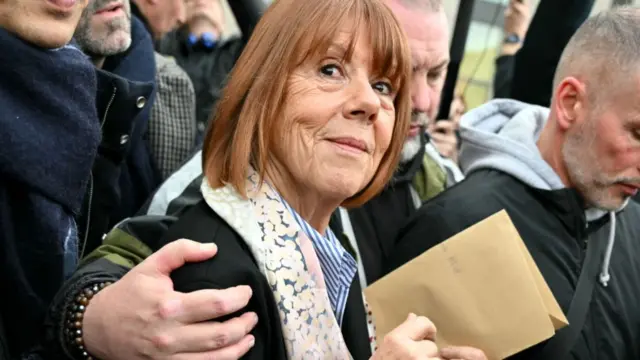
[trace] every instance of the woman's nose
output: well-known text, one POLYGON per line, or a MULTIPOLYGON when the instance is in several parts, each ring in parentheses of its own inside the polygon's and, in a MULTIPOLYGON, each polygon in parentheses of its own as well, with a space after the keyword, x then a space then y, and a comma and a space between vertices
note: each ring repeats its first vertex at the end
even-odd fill
POLYGON ((352 79, 350 85, 350 98, 345 107, 345 116, 346 118, 375 121, 381 105, 379 95, 373 89, 369 80, 370 79, 352 79))

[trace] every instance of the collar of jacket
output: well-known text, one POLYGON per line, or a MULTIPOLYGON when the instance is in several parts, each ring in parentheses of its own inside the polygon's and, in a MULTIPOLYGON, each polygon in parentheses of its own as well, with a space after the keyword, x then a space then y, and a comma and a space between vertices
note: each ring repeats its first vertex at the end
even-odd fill
POLYGON ((97 82, 98 86, 96 98, 96 106, 102 130, 102 140, 99 147, 98 153, 116 164, 121 163, 128 151, 135 118, 144 110, 146 100, 152 95, 154 83, 131 81, 109 72, 97 69, 97 82))
POLYGON ((151 36, 146 30, 142 22, 139 18, 132 16, 131 27, 131 35, 132 41, 130 47, 124 52, 106 58, 102 69, 131 81, 146 82, 152 83, 155 82, 156 67, 153 43, 151 36))
POLYGON ((591 220, 587 219, 585 212, 586 202, 576 189, 569 188, 554 190, 546 190, 527 187, 534 197, 540 200, 551 213, 558 217, 565 227, 572 233, 577 235, 579 239, 599 229, 610 221, 609 216, 604 216, 591 220))
POLYGON ((96 78, 94 67, 86 56, 74 46, 68 45, 58 49, 46 50, 25 42, 0 27, 0 47, 12 50, 0 52, 0 141, 2 147, 0 154, 0 179, 18 181, 67 208, 75 214, 79 211, 100 138, 100 129, 95 106, 96 78))
POLYGON ((570 189, 546 190, 527 187, 533 196, 540 200, 551 213, 555 214, 570 232, 576 234, 582 234, 586 230, 587 222, 584 212, 585 202, 575 189, 570 189))
MULTIPOLYGON (((133 119, 135 125, 130 137, 133 147, 142 139, 143 135, 146 131, 150 115, 150 110, 153 105, 155 97, 155 85, 156 65, 153 44, 150 34, 146 31, 142 22, 134 16, 132 16, 132 27, 131 31, 132 41, 131 46, 124 52, 107 58, 102 69, 127 80, 135 84, 144 84, 150 86, 152 90, 146 96, 142 95, 137 95, 145 97, 139 101, 144 102, 144 106, 133 119)), ((110 110, 110 114, 123 118, 122 115, 110 110)), ((137 97, 134 101, 137 110, 137 97)))
POLYGON ((209 53, 218 47, 222 40, 218 37, 215 42, 211 47, 205 47, 198 43, 194 44, 190 44, 190 38, 189 40, 190 33, 186 25, 181 27, 172 33, 176 40, 181 50, 184 55, 188 55, 190 53, 198 52, 205 53, 209 53))

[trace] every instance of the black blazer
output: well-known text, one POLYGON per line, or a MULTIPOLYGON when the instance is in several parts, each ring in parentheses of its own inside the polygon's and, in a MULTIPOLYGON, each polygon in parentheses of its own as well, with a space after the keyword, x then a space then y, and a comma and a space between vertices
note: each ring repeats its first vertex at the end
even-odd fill
MULTIPOLYGON (((287 355, 281 327, 278 309, 269 285, 266 279, 259 269, 245 241, 220 217, 202 200, 185 213, 167 232, 154 251, 177 239, 186 238, 203 243, 215 242, 218 247, 218 255, 204 262, 188 264, 172 273, 175 291, 188 292, 204 289, 223 289, 240 285, 249 285, 252 289, 253 295, 247 307, 224 318, 216 319, 216 321, 223 321, 250 311, 255 312, 258 316, 258 322, 252 333, 256 340, 253 348, 242 359, 267 359, 272 360, 287 359, 287 355)), ((362 301, 362 291, 356 274, 350 290, 342 325, 342 332, 347 346, 354 360, 369 359, 371 355, 364 305, 362 301)))

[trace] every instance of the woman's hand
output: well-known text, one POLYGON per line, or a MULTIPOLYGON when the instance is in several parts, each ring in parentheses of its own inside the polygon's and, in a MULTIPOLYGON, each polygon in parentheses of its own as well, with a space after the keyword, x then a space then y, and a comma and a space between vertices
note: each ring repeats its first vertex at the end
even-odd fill
POLYGON ((371 360, 440 360, 438 348, 434 342, 437 330, 432 322, 425 317, 410 314, 405 322, 386 335, 378 349, 372 356, 371 360))

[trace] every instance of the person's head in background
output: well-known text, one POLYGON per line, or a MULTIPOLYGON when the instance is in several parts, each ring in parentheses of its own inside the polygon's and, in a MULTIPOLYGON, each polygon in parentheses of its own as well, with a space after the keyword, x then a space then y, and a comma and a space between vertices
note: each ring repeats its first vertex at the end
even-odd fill
POLYGON ((80 18, 83 9, 87 6, 88 0, 1 0, 0 5, 0 27, 35 45, 44 48, 57 48, 69 43, 80 18))
POLYGON ((76 40, 83 51, 92 58, 92 60, 97 67, 101 67, 106 57, 115 55, 126 51, 130 46, 132 41, 131 32, 131 8, 129 0, 123 0, 115 2, 112 0, 92 0, 83 13, 74 35, 76 40))
POLYGON ((220 0, 185 0, 186 4, 186 25, 190 33, 199 37, 200 36, 206 33, 213 35, 216 39, 220 37, 224 31, 225 25, 225 20, 223 8, 220 0))
POLYGON ((599 14, 589 19, 581 26, 567 45, 556 70, 550 116, 541 134, 538 144, 543 157, 554 169, 566 185, 579 191, 588 206, 608 210, 618 209, 636 192, 640 183, 640 8, 624 7, 599 14))
POLYGON ((156 40, 161 39, 164 35, 178 27, 186 21, 186 15, 185 0, 131 0, 138 8, 145 18, 150 28, 152 37, 156 40))
POLYGON ((411 50, 412 63, 413 69, 411 89, 412 107, 412 123, 401 156, 401 162, 407 162, 414 158, 424 144, 421 138, 428 123, 434 120, 439 110, 441 94, 446 76, 449 59, 449 30, 448 23, 441 0, 386 0, 389 6, 405 31, 411 50))

